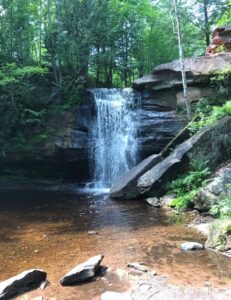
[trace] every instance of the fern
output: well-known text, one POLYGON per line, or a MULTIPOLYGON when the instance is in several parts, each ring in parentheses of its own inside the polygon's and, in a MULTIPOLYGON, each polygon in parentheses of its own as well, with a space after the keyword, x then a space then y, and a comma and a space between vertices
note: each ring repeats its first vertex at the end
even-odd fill
POLYGON ((173 181, 172 182, 170 186, 170 191, 176 194, 176 198, 174 200, 172 204, 178 209, 184 209, 188 207, 193 200, 197 193, 199 188, 207 182, 208 182, 208 175, 210 174, 210 170, 207 166, 208 161, 193 160, 190 165, 190 169, 188 173, 182 175, 177 179, 173 181))

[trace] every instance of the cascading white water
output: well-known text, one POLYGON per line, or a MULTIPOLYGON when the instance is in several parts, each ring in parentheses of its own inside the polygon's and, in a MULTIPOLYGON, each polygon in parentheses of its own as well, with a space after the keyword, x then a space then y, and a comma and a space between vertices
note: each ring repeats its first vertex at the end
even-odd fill
POLYGON ((93 179, 96 188, 106 188, 110 187, 112 183, 136 164, 138 151, 137 136, 137 112, 133 109, 135 104, 134 102, 132 89, 104 89, 93 89, 92 92, 94 96, 97 116, 96 117, 96 123, 92 125, 91 154, 93 179))

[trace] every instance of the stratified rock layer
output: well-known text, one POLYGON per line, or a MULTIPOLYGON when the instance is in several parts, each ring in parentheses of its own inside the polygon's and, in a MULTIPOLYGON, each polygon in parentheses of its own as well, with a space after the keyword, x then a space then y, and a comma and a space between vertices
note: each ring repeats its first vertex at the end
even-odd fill
MULTIPOLYGON (((180 61, 176 60, 169 63, 161 64, 154 69, 151 74, 145 76, 133 82, 133 87, 141 92, 144 98, 148 99, 148 102, 161 107, 166 107, 174 109, 178 105, 183 105, 182 86, 182 81, 180 61)), ((216 55, 185 59, 185 66, 188 88, 188 95, 190 100, 194 101, 206 96, 216 96, 216 91, 210 83, 210 80, 216 72, 229 68, 231 64, 231 53, 221 53, 216 55)))

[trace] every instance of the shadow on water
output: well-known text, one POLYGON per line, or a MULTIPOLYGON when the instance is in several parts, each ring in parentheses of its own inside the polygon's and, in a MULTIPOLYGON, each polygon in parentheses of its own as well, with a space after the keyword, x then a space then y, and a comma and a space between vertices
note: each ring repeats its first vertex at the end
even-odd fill
MULTIPOLYGON (((230 259, 209 251, 203 251, 186 253, 176 248, 176 243, 183 240, 204 242, 204 238, 193 230, 171 221, 164 210, 152 207, 141 201, 113 201, 106 195, 95 195, 81 192, 75 189, 69 190, 29 189, 24 188, 20 189, 0 189, 0 269, 4 270, 0 275, 0 281, 26 269, 35 267, 44 268, 49 274, 50 282, 58 282, 60 277, 71 268, 93 255, 104 254, 105 258, 103 264, 114 269, 121 268, 126 268, 128 262, 134 261, 146 263, 153 268, 160 274, 166 274, 171 282, 199 286, 208 281, 217 286, 228 287, 231 282, 231 268, 230 259), (98 234, 89 235, 88 231, 97 231, 98 234)), ((95 282, 93 290, 100 284, 95 282)), ((51 290, 58 287, 51 285, 51 290)))
POLYGON ((3 228, 7 218, 9 223, 15 224, 14 218, 21 222, 19 226, 28 225, 28 222, 35 223, 44 223, 42 222, 58 223, 62 222, 63 228, 57 228, 57 234, 80 232, 92 229, 97 230, 107 227, 127 228, 129 230, 137 230, 143 227, 159 225, 168 225, 168 221, 163 211, 147 205, 138 200, 132 202, 127 200, 123 201, 112 201, 109 196, 104 194, 100 195, 86 194, 82 192, 70 191, 66 191, 16 190, 2 190, 0 201, 0 213, 2 214, 0 222, 3 228), (67 226, 65 226, 65 222, 68 222, 67 226), (72 224, 71 228, 68 223, 72 224))

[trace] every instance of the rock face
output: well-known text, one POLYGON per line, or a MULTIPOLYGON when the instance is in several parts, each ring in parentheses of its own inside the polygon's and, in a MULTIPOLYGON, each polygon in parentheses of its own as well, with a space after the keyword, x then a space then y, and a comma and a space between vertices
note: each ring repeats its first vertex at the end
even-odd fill
POLYGON ((96 274, 100 267, 100 264, 103 259, 103 255, 99 255, 91 258, 85 262, 79 265, 78 265, 66 274, 60 281, 61 285, 65 286, 79 283, 93 278, 96 274))
MULTIPOLYGON (((193 159, 208 161, 208 166, 213 169, 214 169, 224 160, 230 157, 230 154, 228 150, 229 144, 231 137, 231 117, 225 117, 217 122, 215 125, 203 128, 189 139, 177 146, 171 154, 161 161, 157 161, 148 171, 143 172, 141 167, 140 172, 144 174, 132 181, 128 191, 124 188, 120 188, 119 184, 115 184, 114 191, 111 195, 114 198, 122 198, 129 199, 141 197, 158 197, 162 195, 166 192, 166 183, 176 178, 177 174, 186 170, 189 165, 190 160, 195 160, 193 159), (132 193, 129 192, 132 189, 132 193)), ((147 165, 145 164, 145 170, 147 170, 147 165)))
POLYGON ((218 204, 221 198, 226 196, 231 193, 231 189, 226 186, 231 183, 231 163, 229 167, 222 168, 220 172, 218 170, 218 173, 208 185, 200 189, 200 190, 197 196, 195 197, 194 204, 195 209, 199 210, 200 211, 208 211, 214 204, 218 204))
MULTIPOLYGON (((162 107, 174 109, 177 105, 181 105, 183 103, 182 92, 182 84, 180 63, 179 59, 172 62, 160 65, 153 70, 151 74, 145 76, 133 82, 133 87, 141 92, 143 96, 142 97, 150 104, 162 107)), ((185 59, 185 65, 189 94, 189 99, 192 101, 198 100, 199 98, 212 95, 215 96, 216 92, 210 83, 210 79, 213 75, 213 73, 224 69, 230 67, 231 61, 231 53, 223 53, 213 56, 206 56, 195 58, 185 59)))
POLYGON ((22 273, 7 280, 0 282, 0 299, 5 300, 11 299, 19 294, 32 289, 40 286, 42 282, 46 280, 46 273, 42 270, 36 269, 32 269, 22 272, 22 273))
POLYGON ((224 26, 222 27, 218 27, 214 29, 212 36, 212 41, 210 45, 208 47, 206 51, 206 54, 212 55, 220 52, 230 52, 231 50, 231 26, 224 26))
POLYGON ((229 251, 231 256, 231 220, 223 220, 219 221, 216 221, 211 224, 209 228, 209 233, 208 238, 205 244, 205 247, 208 248, 214 249, 223 252, 229 251))

